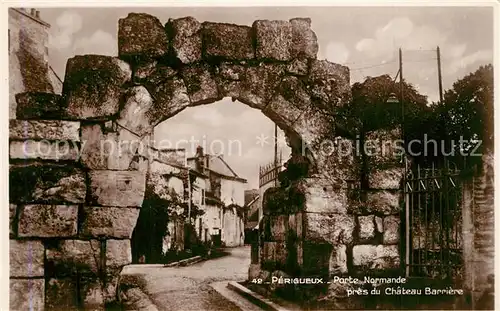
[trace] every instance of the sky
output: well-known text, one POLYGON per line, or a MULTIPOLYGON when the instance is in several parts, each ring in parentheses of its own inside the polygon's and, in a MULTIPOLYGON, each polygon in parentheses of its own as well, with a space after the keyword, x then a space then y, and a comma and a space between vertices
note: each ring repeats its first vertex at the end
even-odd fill
MULTIPOLYGON (((449 89, 456 80, 475 70, 481 65, 493 63, 493 9, 488 7, 276 7, 218 8, 214 7, 164 8, 91 8, 40 8, 41 18, 51 24, 49 40, 49 62, 59 76, 63 78, 67 59, 76 55, 93 54, 117 56, 117 31, 118 19, 125 17, 131 12, 151 13, 165 23, 171 18, 193 16, 199 21, 224 22, 250 26, 257 19, 286 20, 296 17, 311 17, 312 27, 318 37, 319 49, 318 58, 345 65, 350 68, 350 84, 363 81, 365 77, 386 74, 395 77, 398 71, 398 49, 402 48, 404 78, 415 86, 421 94, 428 96, 430 102, 439 100, 438 87, 436 47, 440 47, 444 90, 449 89)), ((248 188, 258 188, 258 166, 272 161, 274 152, 273 139, 274 123, 259 111, 237 102, 224 99, 214 104, 189 108, 159 125, 155 130, 155 140, 162 139, 186 148, 190 153, 193 143, 179 144, 181 140, 197 139, 199 144, 216 153, 222 152, 226 160, 238 175, 248 180, 248 188)), ((290 154, 280 130, 278 141, 285 159, 290 154)))

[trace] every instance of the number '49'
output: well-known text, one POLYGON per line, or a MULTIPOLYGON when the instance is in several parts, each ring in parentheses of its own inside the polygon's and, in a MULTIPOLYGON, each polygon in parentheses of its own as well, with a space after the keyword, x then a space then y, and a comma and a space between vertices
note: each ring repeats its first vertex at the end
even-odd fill
POLYGON ((262 284, 263 280, 259 278, 255 279, 254 277, 251 282, 255 284, 262 284))

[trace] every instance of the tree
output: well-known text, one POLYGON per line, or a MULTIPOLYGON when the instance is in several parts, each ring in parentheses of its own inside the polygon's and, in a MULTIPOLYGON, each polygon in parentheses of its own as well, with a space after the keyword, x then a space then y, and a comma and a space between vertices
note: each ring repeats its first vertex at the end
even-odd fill
POLYGON ((494 86, 493 81, 493 67, 491 64, 479 67, 475 72, 471 73, 454 83, 452 89, 446 91, 444 95, 444 101, 435 106, 436 123, 439 130, 436 131, 438 139, 447 142, 450 147, 455 142, 455 152, 460 151, 466 151, 471 152, 480 141, 480 144, 474 153, 481 153, 493 151, 493 90, 494 86), (461 137, 466 143, 462 146, 457 145, 461 137))

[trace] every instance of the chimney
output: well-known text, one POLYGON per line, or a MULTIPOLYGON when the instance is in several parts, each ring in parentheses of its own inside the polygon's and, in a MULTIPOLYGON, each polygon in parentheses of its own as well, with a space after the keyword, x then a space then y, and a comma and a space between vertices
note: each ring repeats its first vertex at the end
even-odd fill
POLYGON ((36 10, 33 8, 31 8, 31 11, 30 13, 33 17, 35 14, 36 10))
POLYGON ((36 10, 35 14, 36 18, 40 18, 40 11, 36 10))
POLYGON ((199 146, 198 146, 196 150, 196 157, 203 157, 204 153, 203 151, 203 147, 199 146))

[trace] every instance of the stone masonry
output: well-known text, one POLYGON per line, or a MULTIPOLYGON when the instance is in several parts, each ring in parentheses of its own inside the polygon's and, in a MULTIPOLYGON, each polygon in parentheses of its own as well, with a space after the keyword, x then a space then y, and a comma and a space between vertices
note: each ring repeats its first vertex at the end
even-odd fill
MULTIPOLYGON (((317 59, 318 44, 309 18, 295 18, 288 21, 256 20, 252 26, 200 22, 190 17, 169 20, 165 25, 152 15, 132 13, 118 22, 118 57, 91 55, 76 56, 68 60, 62 94, 27 93, 17 94, 17 120, 10 121, 10 262, 11 310, 44 309, 70 310, 80 308, 102 310, 107 302, 115 301, 117 279, 123 266, 131 263, 130 239, 144 198, 146 173, 137 162, 138 155, 143 156, 148 136, 156 125, 188 107, 215 102, 225 97, 230 97, 261 111, 278 125, 288 136, 294 156, 303 156, 308 164, 307 172, 294 178, 279 191, 288 191, 284 201, 287 205, 270 210, 266 216, 259 261, 250 267, 250 274, 302 273, 306 275, 344 275, 367 269, 384 269, 398 266, 398 189, 402 168, 390 158, 369 162, 368 188, 357 192, 363 160, 354 153, 338 157, 323 153, 325 140, 352 146, 354 142, 337 135, 335 114, 350 98, 349 71, 347 67, 317 59)), ((378 132, 373 136, 390 134, 378 132)))

